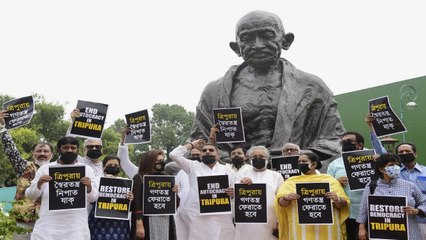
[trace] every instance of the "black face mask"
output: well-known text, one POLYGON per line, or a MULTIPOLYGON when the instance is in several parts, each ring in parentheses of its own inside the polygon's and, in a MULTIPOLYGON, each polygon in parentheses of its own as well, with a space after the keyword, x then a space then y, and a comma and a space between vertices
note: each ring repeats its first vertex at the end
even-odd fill
POLYGON ((199 157, 193 157, 189 159, 192 160, 196 161, 201 162, 201 158, 199 157))
POLYGON ((100 149, 97 149, 93 150, 88 150, 86 155, 91 159, 97 159, 102 156, 102 153, 100 149))
POLYGON ((240 157, 233 157, 235 158, 231 159, 232 163, 236 168, 240 168, 244 163, 245 159, 240 157))
POLYGON ((216 160, 215 156, 210 155, 206 155, 201 158, 203 159, 201 159, 204 164, 208 165, 213 164, 216 160))
POLYGON ((257 169, 261 169, 265 168, 266 164, 265 165, 265 160, 259 158, 255 158, 253 159, 252 160, 252 166, 256 168, 257 169))
POLYGON ((118 175, 120 171, 120 167, 116 166, 108 165, 110 166, 106 166, 105 169, 105 173, 107 174, 114 175, 114 176, 118 175))
POLYGON ((77 153, 71 152, 64 152, 66 153, 61 153, 61 154, 60 158, 63 163, 66 164, 70 164, 74 162, 77 158, 77 153))
POLYGON ((160 172, 164 171, 165 167, 165 163, 164 161, 160 161, 162 162, 155 163, 154 168, 156 171, 160 172))
POLYGON ((356 150, 356 145, 349 141, 342 141, 342 151, 345 152, 352 151, 356 150))
POLYGON ((309 164, 298 164, 297 167, 301 173, 305 174, 310 171, 309 164))
POLYGON ((397 155, 399 156, 402 163, 405 164, 409 163, 415 160, 415 157, 413 153, 410 153, 406 154, 401 154, 397 155))

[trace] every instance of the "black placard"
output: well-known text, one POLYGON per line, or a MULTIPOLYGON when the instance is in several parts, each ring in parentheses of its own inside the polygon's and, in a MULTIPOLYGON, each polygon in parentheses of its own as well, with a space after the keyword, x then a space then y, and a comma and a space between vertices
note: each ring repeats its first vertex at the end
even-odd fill
POLYGON ((217 143, 245 142, 244 127, 242 117, 241 107, 235 108, 227 108, 213 109, 214 123, 218 125, 219 132, 216 133, 216 139, 217 143))
POLYGON ((148 110, 143 110, 141 111, 140 111, 128 114, 125 115, 126 122, 130 129, 130 133, 125 137, 125 143, 131 144, 135 144, 148 143, 151 141, 151 131, 148 110))
POLYGON ((374 160, 375 150, 359 150, 355 151, 343 152, 342 155, 343 161, 348 178, 348 182, 350 190, 360 190, 365 188, 366 184, 370 182, 372 176, 375 175, 375 169, 374 160))
POLYGON ((299 224, 306 225, 313 225, 317 224, 322 225, 333 225, 333 220, 332 207, 331 200, 325 197, 325 193, 330 191, 330 187, 329 183, 296 183, 296 193, 301 197, 297 200, 298 210, 299 224))
POLYGON ((369 195, 368 198, 368 219, 369 239, 389 239, 408 240, 409 233, 408 222, 407 217, 403 209, 406 205, 406 197, 392 196, 379 196, 369 195))
POLYGON ((143 191, 144 195, 143 200, 143 211, 144 215, 171 215, 175 214, 176 210, 176 193, 171 190, 175 184, 175 176, 146 175, 145 174, 143 181, 143 191))
POLYGON ((377 136, 379 137, 383 136, 392 135, 399 133, 406 132, 406 129, 404 125, 392 109, 387 95, 376 99, 369 100, 369 113, 371 113, 374 119, 372 123, 377 136))
POLYGON ((52 178, 49 182, 49 210, 60 210, 79 209, 86 208, 86 187, 80 181, 81 178, 85 176, 85 166, 50 166, 49 169, 49 176, 52 178))
POLYGON ((3 104, 3 109, 8 111, 9 116, 4 118, 5 122, 5 128, 10 129, 20 127, 25 125, 29 123, 32 118, 34 111, 34 101, 32 96, 25 97, 8 101, 3 104))
POLYGON ((76 109, 79 109, 80 113, 78 117, 76 117, 72 125, 70 132, 73 135, 82 137, 87 138, 101 138, 104 127, 108 106, 107 104, 98 103, 78 100, 76 109))
POLYGON ((101 177, 99 185, 99 193, 95 208, 95 217, 100 218, 118 219, 125 220, 129 220, 130 201, 127 197, 127 193, 132 191, 133 180, 121 178, 117 178, 101 177))
POLYGON ((267 223, 267 201, 266 184, 253 184, 249 185, 243 184, 235 184, 235 199, 235 223, 267 223))
POLYGON ((225 190, 229 187, 228 175, 216 175, 214 176, 201 176, 197 177, 200 208, 200 214, 217 214, 230 213, 231 211, 230 197, 226 194, 225 190))
POLYGON ((297 168, 299 156, 291 156, 287 157, 273 157, 272 160, 272 168, 274 169, 283 176, 284 180, 286 180, 290 177, 294 176, 301 175, 300 170, 297 168))

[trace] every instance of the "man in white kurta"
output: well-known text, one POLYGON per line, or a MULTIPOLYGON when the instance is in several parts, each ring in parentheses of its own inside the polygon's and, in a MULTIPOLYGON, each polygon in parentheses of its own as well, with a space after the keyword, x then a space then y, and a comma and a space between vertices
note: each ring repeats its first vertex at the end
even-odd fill
MULTIPOLYGON (((95 182, 95 175, 91 167, 89 167, 77 162, 77 155, 78 143, 76 144, 74 150, 68 150, 61 152, 61 158, 57 161, 40 167, 35 176, 30 186, 26 191, 26 195, 29 199, 34 200, 41 197, 41 206, 38 220, 36 222, 31 236, 31 240, 73 239, 84 240, 90 240, 90 233, 88 225, 88 213, 87 208, 90 204, 88 203, 96 201, 98 195, 97 186, 95 182), (81 183, 85 182, 87 193, 87 203, 86 208, 82 209, 55 211, 49 211, 49 188, 48 184, 49 178, 49 167, 55 167, 58 166, 85 166, 85 177, 82 178, 81 183), (61 159, 64 154, 66 151, 70 152, 75 151, 73 156, 74 160, 66 164, 61 159)), ((68 143, 60 147, 73 145, 68 143)), ((58 141, 58 149, 60 149, 58 141)), ((78 142, 75 138, 71 138, 74 139, 78 142)))
POLYGON ((270 154, 268 150, 262 146, 255 146, 248 150, 248 154, 251 161, 260 161, 252 167, 252 168, 246 171, 240 171, 241 178, 241 182, 246 184, 257 183, 265 183, 266 185, 267 200, 266 204, 267 210, 267 223, 259 223, 257 224, 253 223, 249 224, 245 223, 238 223, 236 224, 234 240, 245 240, 249 239, 264 240, 278 239, 271 234, 277 225, 277 219, 274 210, 274 202, 275 196, 280 186, 283 184, 284 180, 282 176, 278 172, 272 171, 266 168, 270 154))
MULTIPOLYGON (((186 208, 185 209, 188 194, 190 187, 188 174, 184 170, 180 170, 176 176, 175 180, 175 184, 179 185, 179 190, 178 194, 180 202, 179 201, 179 206, 176 210, 175 218, 176 232, 176 236, 178 240, 183 239, 188 239, 190 229, 185 219, 181 216, 188 216, 185 212, 186 208)), ((202 152, 198 149, 191 149, 189 156, 192 161, 200 162, 201 160, 200 156, 202 152)))
POLYGON ((199 176, 228 175, 229 182, 229 186, 233 186, 236 177, 234 172, 230 168, 218 163, 219 155, 216 147, 208 144, 202 147, 201 162, 190 160, 184 157, 187 152, 194 148, 201 148, 205 140, 199 139, 183 146, 180 146, 174 149, 170 154, 170 158, 180 165, 181 167, 188 175, 190 187, 185 205, 182 208, 181 216, 189 228, 189 234, 187 240, 212 240, 233 239, 234 233, 234 226, 232 220, 232 214, 230 213, 211 215, 200 215, 199 208, 199 202, 197 178, 199 176), (210 162, 206 162, 209 156, 214 156, 214 161, 210 162))

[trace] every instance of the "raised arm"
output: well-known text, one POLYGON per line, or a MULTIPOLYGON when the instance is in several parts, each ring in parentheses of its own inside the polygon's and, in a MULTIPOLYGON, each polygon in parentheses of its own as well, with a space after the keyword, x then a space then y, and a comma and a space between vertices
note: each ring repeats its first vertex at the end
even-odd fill
POLYGON ((118 149, 117 156, 120 158, 121 162, 121 167, 126 174, 129 178, 133 178, 138 172, 138 167, 130 161, 128 146, 124 144, 125 133, 126 134, 128 130, 127 126, 122 132, 121 140, 118 149))
MULTIPOLYGON (((8 130, 4 130, 4 132, 0 133, 1 135, 1 140, 3 144, 4 151, 6 154, 9 161, 12 165, 16 174, 17 174, 19 178, 24 173, 28 163, 28 161, 22 158, 13 140, 8 130)), ((1 111, 0 112, 0 123, 4 123, 4 118, 8 116, 7 112, 3 110, 1 111)))
POLYGON ((387 151, 383 146, 380 140, 377 136, 374 129, 372 122, 374 121, 374 119, 370 113, 366 114, 365 119, 364 119, 369 128, 371 143, 373 147, 376 152, 376 154, 381 155, 387 153, 387 151))
POLYGON ((198 164, 198 162, 192 161, 184 157, 185 153, 186 153, 194 148, 202 149, 201 148, 201 146, 206 143, 203 139, 197 139, 199 140, 195 140, 192 142, 176 148, 169 154, 169 157, 174 161, 188 174, 190 173, 192 164, 198 164))
POLYGON ((68 130, 67 128, 66 136, 72 136, 71 132, 70 134, 71 129, 76 117, 78 117, 80 113, 79 109, 73 109, 73 110, 70 114, 71 121, 70 122, 68 130))

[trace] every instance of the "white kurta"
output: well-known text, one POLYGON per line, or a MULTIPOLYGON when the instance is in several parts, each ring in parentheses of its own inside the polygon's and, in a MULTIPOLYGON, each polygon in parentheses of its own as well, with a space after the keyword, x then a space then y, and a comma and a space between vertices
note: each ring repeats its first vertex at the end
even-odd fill
POLYGON ((251 179, 253 183, 266 183, 267 197, 267 223, 263 224, 236 224, 234 240, 245 240, 250 239, 263 240, 267 240, 278 239, 272 235, 273 230, 277 223, 277 218, 274 211, 274 202, 275 196, 278 190, 284 181, 282 176, 277 172, 269 170, 262 171, 260 172, 254 171, 252 166, 252 169, 245 171, 240 171, 241 178, 247 177, 251 179))
POLYGON ((179 207, 178 207, 175 215, 176 235, 178 240, 183 239, 188 239, 189 232, 189 228, 185 221, 181 216, 186 214, 181 212, 185 212, 185 205, 189 191, 190 187, 189 184, 189 179, 188 175, 184 170, 180 170, 177 175, 175 179, 176 183, 179 187, 179 191, 178 194, 180 201, 179 207))
POLYGON ((82 157, 79 156, 77 159, 78 162, 88 166, 91 167, 96 177, 100 177, 104 176, 104 171, 102 163, 102 161, 95 163, 93 163, 90 159, 82 157))
POLYGON ((199 215, 199 203, 197 177, 200 176, 225 175, 229 175, 229 186, 233 186, 236 179, 235 173, 227 166, 217 163, 211 168, 203 163, 187 159, 183 156, 189 151, 183 146, 179 146, 170 153, 170 158, 180 165, 182 169, 188 174, 190 187, 186 201, 180 212, 182 218, 189 230, 188 237, 181 240, 212 240, 233 239, 234 233, 234 227, 231 213, 214 215, 199 215))
POLYGON ((239 172, 246 171, 252 168, 253 167, 249 164, 245 164, 240 167, 240 169, 237 169, 233 164, 227 163, 225 165, 232 169, 237 175, 239 172))
MULTIPOLYGON (((49 211, 49 190, 48 183, 44 183, 41 187, 41 189, 38 189, 37 184, 41 176, 45 175, 49 175, 49 166, 64 166, 56 162, 52 162, 52 163, 41 166, 37 172, 30 186, 26 191, 26 197, 32 200, 35 200, 41 196, 41 206, 38 220, 36 222, 31 237, 32 240, 72 239, 90 240, 90 233, 88 225, 88 213, 87 209, 68 210, 60 211, 49 211)), ((98 194, 97 185, 95 181, 95 176, 92 168, 85 166, 85 175, 91 179, 92 188, 91 192, 87 194, 87 208, 90 204, 88 203, 96 201, 98 194)), ((82 163, 76 163, 72 166, 84 166, 82 163)))

